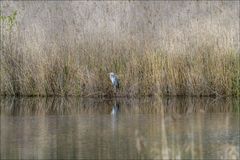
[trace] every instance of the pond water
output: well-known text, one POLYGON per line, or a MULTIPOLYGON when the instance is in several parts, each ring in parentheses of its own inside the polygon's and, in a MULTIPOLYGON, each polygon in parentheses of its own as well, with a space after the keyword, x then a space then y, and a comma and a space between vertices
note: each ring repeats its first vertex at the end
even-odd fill
POLYGON ((238 100, 234 99, 194 98, 166 98, 128 99, 93 99, 71 98, 0 98, 1 138, 1 159, 78 159, 134 159, 138 158, 145 159, 191 159, 195 158, 220 159, 239 159, 240 141, 240 113, 239 115, 240 104, 238 100))

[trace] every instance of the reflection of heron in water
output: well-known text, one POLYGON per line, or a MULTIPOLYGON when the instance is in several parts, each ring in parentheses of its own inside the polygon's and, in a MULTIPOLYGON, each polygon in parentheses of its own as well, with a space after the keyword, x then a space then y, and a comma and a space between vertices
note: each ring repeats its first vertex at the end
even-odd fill
POLYGON ((113 106, 112 109, 111 113, 111 117, 112 121, 111 119, 112 124, 113 136, 115 135, 116 129, 118 125, 118 118, 119 120, 118 114, 120 110, 120 106, 118 102, 115 101, 113 106))
POLYGON ((117 103, 116 100, 112 108, 111 115, 115 115, 119 112, 120 108, 119 103, 117 103))

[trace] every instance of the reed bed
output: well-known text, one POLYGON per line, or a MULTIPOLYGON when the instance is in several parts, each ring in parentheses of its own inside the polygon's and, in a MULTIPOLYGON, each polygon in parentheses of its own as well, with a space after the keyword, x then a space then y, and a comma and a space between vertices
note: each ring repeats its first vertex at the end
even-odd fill
POLYGON ((125 54, 106 54, 101 58, 98 53, 93 52, 84 56, 80 53, 58 53, 46 55, 42 57, 38 56, 34 57, 30 54, 19 58, 19 54, 9 51, 2 55, 1 74, 1 95, 45 96, 62 96, 66 95, 83 96, 109 96, 113 95, 112 87, 108 76, 108 72, 113 71, 119 75, 121 86, 117 94, 119 96, 141 96, 164 95, 208 96, 226 96, 239 95, 240 91, 239 74, 239 56, 236 51, 231 49, 227 50, 215 50, 214 44, 206 44, 197 48, 193 53, 169 54, 164 51, 146 51, 142 55, 132 51, 125 54))
MULTIPOLYGON (((223 25, 220 17, 224 15, 219 13, 218 16, 212 16, 211 19, 205 17, 197 21, 188 18, 188 27, 184 26, 174 27, 169 28, 169 23, 161 23, 161 37, 157 40, 152 40, 148 36, 147 29, 138 31, 146 36, 140 41, 125 33, 120 36, 121 31, 115 31, 113 36, 104 32, 92 35, 89 33, 83 33, 89 35, 78 41, 71 39, 75 32, 71 32, 63 38, 52 41, 47 41, 41 26, 34 25, 29 24, 29 30, 25 29, 23 34, 23 29, 18 23, 12 31, 2 31, 4 41, 1 55, 0 82, 0 95, 31 96, 71 96, 94 97, 110 97, 114 95, 108 74, 110 72, 114 72, 120 77, 120 88, 116 95, 120 97, 165 96, 240 96, 240 82, 239 31, 237 27, 236 22, 232 21, 223 25), (48 43, 43 43, 45 39, 48 43)), ((130 4, 136 7, 135 1, 130 4)), ((141 5, 144 6, 148 5, 148 3, 141 5)))

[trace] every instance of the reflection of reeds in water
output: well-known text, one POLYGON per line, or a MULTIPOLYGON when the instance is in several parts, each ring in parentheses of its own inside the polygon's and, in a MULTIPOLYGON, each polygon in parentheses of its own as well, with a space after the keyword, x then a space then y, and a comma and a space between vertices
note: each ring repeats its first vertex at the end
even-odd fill
MULTIPOLYGON (((173 120, 177 118, 182 114, 197 113, 206 113, 229 112, 239 112, 239 101, 231 98, 225 99, 201 98, 165 98, 161 99, 162 103, 159 103, 159 100, 150 98, 151 99, 119 99, 118 103, 121 108, 121 114, 151 113, 152 114, 161 114, 162 110, 166 113, 165 117, 169 117, 165 120, 173 120), (171 117, 166 116, 170 113, 171 117)), ((71 98, 1 98, 1 114, 16 114, 21 115, 34 114, 38 115, 59 114, 110 114, 115 100, 93 99, 71 98)))
MULTIPOLYGON (((204 116, 201 112, 197 114, 195 118, 191 118, 191 121, 187 122, 183 125, 182 123, 176 124, 169 128, 169 122, 166 122, 166 112, 161 112, 160 116, 158 119, 160 126, 155 126, 154 133, 158 133, 159 135, 152 134, 151 136, 156 136, 158 140, 154 142, 150 141, 152 138, 142 136, 144 132, 150 132, 148 131, 144 131, 140 132, 137 129, 135 132, 136 148, 141 158, 162 159, 202 159, 205 157, 211 157, 217 159, 239 159, 239 141, 231 144, 227 141, 218 139, 223 135, 219 135, 215 133, 224 132, 225 136, 231 137, 227 133, 232 129, 229 128, 230 124, 229 116, 223 117, 218 121, 212 122, 208 120, 204 121, 204 116), (206 150, 206 145, 205 143, 207 134, 216 134, 216 139, 211 139, 212 142, 208 142, 210 147, 207 147, 210 151, 206 150), (212 133, 204 133, 208 130, 212 133), (211 128, 214 128, 214 131, 211 131, 211 128), (208 122, 208 125, 204 124, 208 122)), ((238 123, 235 126, 239 125, 239 122, 235 122, 238 123)))
POLYGON ((240 158, 239 155, 240 157, 239 153, 240 155, 239 148, 240 150, 239 146, 238 146, 231 144, 224 144, 219 146, 219 150, 218 154, 220 159, 223 160, 229 159, 234 160, 236 160, 240 158))
POLYGON ((110 115, 115 100, 90 99, 67 98, 49 98, 51 99, 42 98, 14 99, 9 98, 7 99, 1 99, 1 142, 2 146, 1 154, 1 158, 5 160, 5 154, 9 151, 15 160, 20 156, 24 159, 31 159, 35 158, 44 159, 50 159, 54 158, 71 159, 98 159, 132 159, 136 158, 143 159, 187 159, 211 157, 212 152, 217 159, 234 158, 239 158, 238 149, 238 143, 232 139, 231 134, 236 132, 239 122, 232 110, 233 99, 223 99, 218 102, 213 99, 167 99, 119 100, 120 112, 115 118, 110 115), (23 115, 44 115, 42 116, 25 116, 23 115), (227 109, 222 110, 221 106, 225 106, 227 109), (68 116, 60 116, 63 114, 71 114, 68 116), (54 116, 49 116, 49 114, 57 114, 54 116), (85 115, 96 114, 93 116, 87 116, 85 115), (224 114, 212 114, 220 112, 224 114), (220 108, 219 110, 214 108, 220 108))
POLYGON ((147 143, 147 139, 141 135, 138 130, 135 131, 136 147, 137 151, 141 158, 145 158, 145 156, 152 159, 177 159, 181 158, 181 156, 178 145, 176 144, 174 144, 174 148, 171 148, 171 143, 170 145, 167 136, 167 132, 165 124, 165 118, 164 112, 163 105, 161 105, 162 101, 161 100, 157 102, 160 104, 159 110, 160 112, 160 121, 160 126, 156 127, 155 132, 160 133, 160 141, 158 138, 158 141, 150 143, 147 143))

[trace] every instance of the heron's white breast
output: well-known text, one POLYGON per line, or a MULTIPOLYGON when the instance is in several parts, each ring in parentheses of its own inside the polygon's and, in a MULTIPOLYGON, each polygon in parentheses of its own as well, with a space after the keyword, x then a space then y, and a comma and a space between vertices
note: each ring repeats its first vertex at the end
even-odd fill
POLYGON ((115 79, 115 77, 111 76, 110 75, 111 82, 114 83, 115 79))

